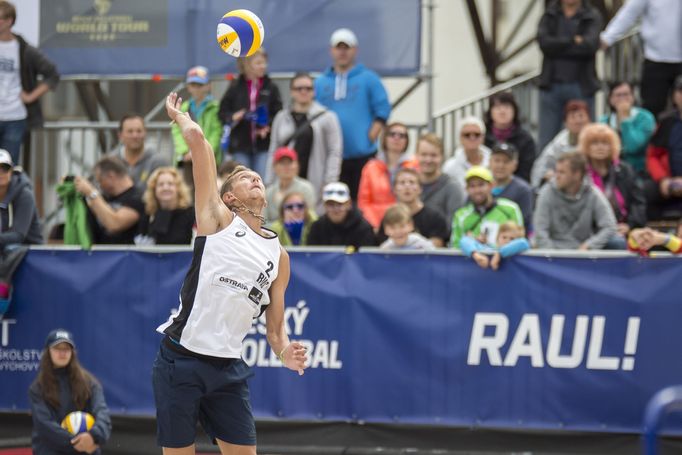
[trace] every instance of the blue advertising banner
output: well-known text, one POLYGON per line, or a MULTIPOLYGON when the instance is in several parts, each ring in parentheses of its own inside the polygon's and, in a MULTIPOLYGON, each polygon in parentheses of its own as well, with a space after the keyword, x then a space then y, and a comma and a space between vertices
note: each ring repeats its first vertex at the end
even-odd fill
POLYGON ((216 40, 216 29, 219 21, 228 10, 249 9, 260 17, 265 27, 264 47, 269 52, 269 72, 323 71, 330 65, 329 38, 334 29, 345 27, 353 29, 359 40, 359 59, 381 74, 394 76, 418 74, 420 67, 421 33, 421 0, 392 0, 388 9, 385 0, 235 0, 228 3, 217 0, 156 0, 152 3, 132 0, 41 0, 40 5, 39 47, 53 60, 63 75, 84 74, 113 75, 141 74, 184 75, 188 68, 195 65, 205 65, 214 75, 236 72, 236 60, 222 52, 216 40))
MULTIPOLYGON (((303 377, 283 368, 266 343, 264 317, 256 321, 244 344, 243 358, 256 369, 250 388, 256 417, 324 421, 335 420, 506 428, 638 432, 647 400, 665 386, 682 383, 682 367, 677 350, 682 344, 682 311, 678 287, 682 261, 675 258, 644 259, 633 257, 582 259, 519 256, 507 260, 499 272, 481 270, 465 257, 444 255, 347 254, 291 251, 292 269, 285 319, 290 337, 308 345, 311 365, 303 377)), ((0 324, 0 410, 22 410, 28 407, 26 391, 35 375, 45 335, 51 329, 62 326, 74 332, 81 361, 102 381, 109 405, 115 413, 154 414, 150 369, 161 337, 155 329, 178 303, 178 292, 191 258, 190 252, 158 253, 131 251, 67 251, 31 250, 15 276, 14 302, 0 324)))

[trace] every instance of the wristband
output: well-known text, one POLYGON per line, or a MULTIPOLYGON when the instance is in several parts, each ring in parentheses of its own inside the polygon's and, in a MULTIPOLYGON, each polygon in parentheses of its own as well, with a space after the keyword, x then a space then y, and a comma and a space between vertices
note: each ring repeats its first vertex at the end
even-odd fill
POLYGON ((284 358, 284 353, 290 345, 289 343, 279 354, 278 357, 281 362, 284 366, 285 363, 284 358))
POLYGON ((97 190, 93 190, 91 193, 86 196, 86 200, 91 201, 97 198, 100 194, 97 190))
POLYGON ((664 246, 668 249, 673 252, 677 252, 682 244, 680 238, 670 234, 669 233, 665 240, 664 246))

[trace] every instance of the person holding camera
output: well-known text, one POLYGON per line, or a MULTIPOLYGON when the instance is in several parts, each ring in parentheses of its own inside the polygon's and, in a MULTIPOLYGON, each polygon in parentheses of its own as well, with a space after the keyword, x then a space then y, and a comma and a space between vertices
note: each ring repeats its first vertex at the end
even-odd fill
POLYGON ((270 142, 270 130, 274 116, 282 109, 282 102, 279 90, 266 73, 267 69, 267 53, 261 48, 251 56, 238 59, 237 63, 240 74, 238 78, 232 82, 221 100, 218 116, 225 126, 230 129, 228 152, 233 159, 260 174, 265 176, 270 142))
POLYGON ((86 178, 79 176, 74 177, 73 181, 76 189, 85 199, 88 210, 88 224, 92 232, 92 239, 94 244, 134 244, 134 238, 138 232, 139 221, 143 217, 145 210, 141 191, 134 183, 125 164, 120 158, 113 156, 104 156, 95 164, 94 173, 99 190, 86 178))

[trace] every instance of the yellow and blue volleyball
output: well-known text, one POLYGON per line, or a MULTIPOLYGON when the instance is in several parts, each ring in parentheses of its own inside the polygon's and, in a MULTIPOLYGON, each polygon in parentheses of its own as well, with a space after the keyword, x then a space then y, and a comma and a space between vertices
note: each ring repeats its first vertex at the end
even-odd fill
POLYGON ((247 57, 252 55, 261 47, 264 37, 264 28, 262 22, 253 12, 243 9, 238 9, 226 13, 221 19, 217 27, 217 40, 222 50, 234 57, 247 57))
POLYGON ((91 414, 81 411, 75 411, 66 415, 61 424, 61 427, 68 431, 71 435, 75 435, 89 431, 93 427, 95 420, 91 414))

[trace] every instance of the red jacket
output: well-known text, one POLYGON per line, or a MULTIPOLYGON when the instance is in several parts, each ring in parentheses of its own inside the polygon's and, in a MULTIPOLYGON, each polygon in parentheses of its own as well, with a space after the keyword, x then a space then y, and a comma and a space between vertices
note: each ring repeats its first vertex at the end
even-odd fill
POLYGON ((657 182, 665 178, 671 177, 671 172, 669 158, 669 151, 668 147, 671 131, 675 121, 677 113, 675 111, 662 117, 660 122, 651 140, 646 152, 646 168, 653 180, 657 182))

